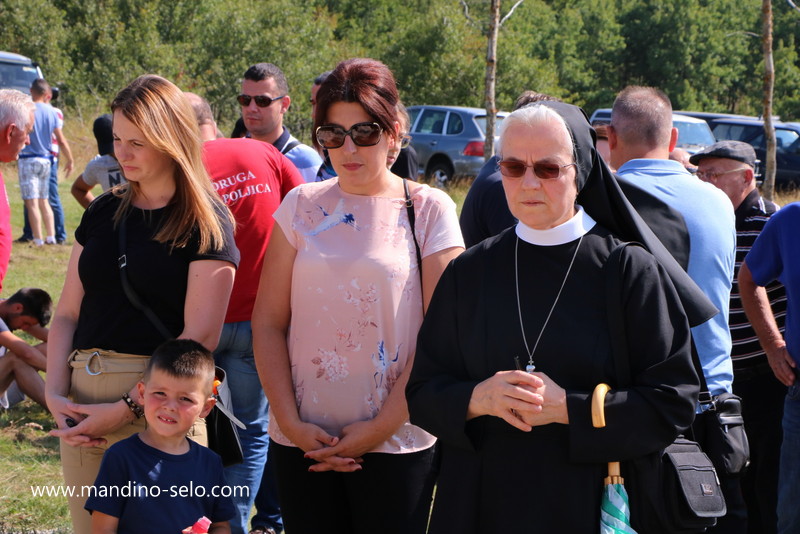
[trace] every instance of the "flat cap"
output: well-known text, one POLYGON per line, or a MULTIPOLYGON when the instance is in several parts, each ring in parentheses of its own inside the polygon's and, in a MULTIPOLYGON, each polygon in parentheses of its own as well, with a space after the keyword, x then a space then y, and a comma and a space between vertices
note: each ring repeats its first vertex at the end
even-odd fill
POLYGON ((689 158, 690 163, 697 166, 703 158, 710 157, 733 159, 744 163, 755 168, 756 156, 755 151, 750 144, 743 142, 731 140, 722 140, 696 153, 689 158))

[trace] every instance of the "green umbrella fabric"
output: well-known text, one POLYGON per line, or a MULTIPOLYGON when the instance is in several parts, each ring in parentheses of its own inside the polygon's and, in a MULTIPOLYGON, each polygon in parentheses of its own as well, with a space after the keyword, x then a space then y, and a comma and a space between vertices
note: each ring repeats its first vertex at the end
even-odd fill
POLYGON ((604 489, 604 492, 601 504, 600 534, 637 534, 635 530, 631 527, 629 502, 627 493, 623 484, 607 484, 604 489))

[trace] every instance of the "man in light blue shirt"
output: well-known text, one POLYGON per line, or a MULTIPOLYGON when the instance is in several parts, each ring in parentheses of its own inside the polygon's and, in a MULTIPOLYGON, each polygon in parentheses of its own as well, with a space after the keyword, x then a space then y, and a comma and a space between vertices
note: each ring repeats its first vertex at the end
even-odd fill
MULTIPOLYGON (((678 133, 672 124, 672 107, 669 99, 660 89, 631 86, 620 92, 615 101, 608 133, 612 167, 617 168, 620 179, 634 184, 657 197, 682 215, 688 230, 690 243, 688 273, 720 312, 708 321, 691 329, 708 388, 712 396, 731 391, 733 376, 730 354, 732 345, 728 322, 729 301, 734 267, 736 241, 735 220, 732 206, 726 195, 712 185, 701 181, 687 171, 679 162, 669 160, 669 154, 676 146, 678 133)), ((746 532, 746 515, 737 476, 719 473, 728 505, 728 513, 711 532, 746 532)), ((695 427, 695 437, 702 443, 703 430, 695 427)))

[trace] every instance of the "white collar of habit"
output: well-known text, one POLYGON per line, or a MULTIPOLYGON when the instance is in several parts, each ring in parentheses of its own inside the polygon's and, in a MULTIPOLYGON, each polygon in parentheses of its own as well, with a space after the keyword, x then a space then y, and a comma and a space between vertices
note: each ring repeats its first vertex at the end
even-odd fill
POLYGON ((558 226, 544 230, 538 230, 530 227, 521 222, 517 224, 515 230, 518 237, 528 243, 541 246, 552 246, 564 244, 574 241, 587 233, 595 226, 596 222, 585 212, 581 206, 576 205, 577 212, 572 218, 558 226))

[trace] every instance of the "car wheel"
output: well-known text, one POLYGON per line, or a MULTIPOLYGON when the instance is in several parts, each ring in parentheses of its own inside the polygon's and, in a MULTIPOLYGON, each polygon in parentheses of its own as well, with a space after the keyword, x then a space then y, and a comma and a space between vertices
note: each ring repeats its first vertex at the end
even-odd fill
POLYGON ((454 172, 452 167, 448 162, 442 161, 436 161, 428 170, 428 177, 437 188, 444 189, 449 184, 453 177, 454 172))

